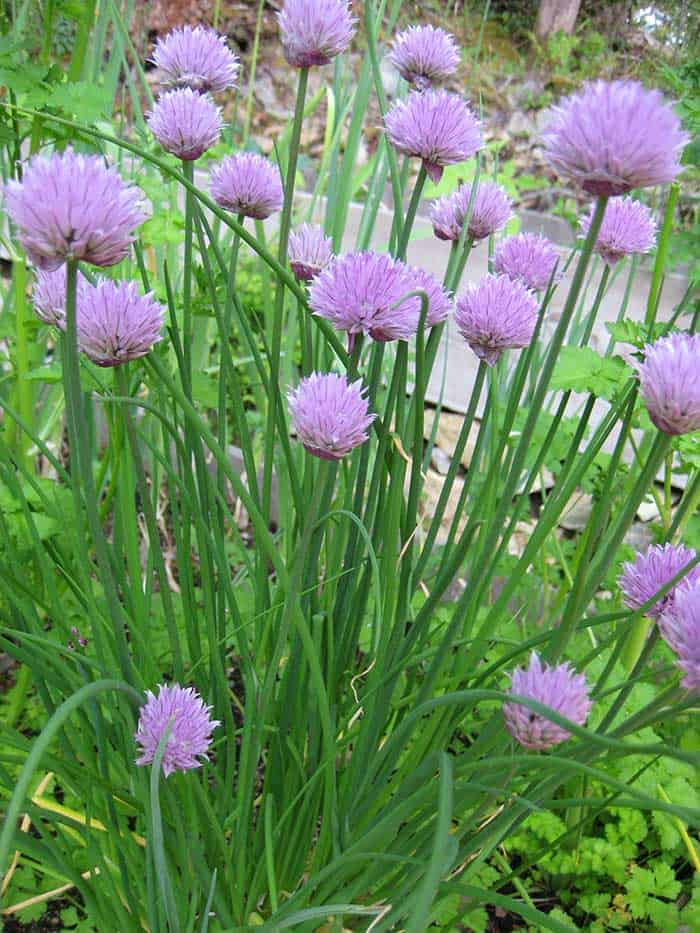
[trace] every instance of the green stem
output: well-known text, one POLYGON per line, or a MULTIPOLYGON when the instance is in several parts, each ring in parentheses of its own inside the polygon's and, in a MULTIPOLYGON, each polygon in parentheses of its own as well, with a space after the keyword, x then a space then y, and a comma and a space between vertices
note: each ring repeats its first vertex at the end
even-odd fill
MULTIPOLYGON (((380 113, 382 121, 387 110, 387 103, 377 50, 375 4, 368 0, 365 4, 365 29, 367 45, 380 113)), ((400 207, 403 202, 399 168, 396 152, 387 139, 386 149, 389 166, 394 208, 394 220, 399 238, 401 235, 401 226, 400 207)))
MULTIPOLYGON (((76 261, 70 259, 66 265, 66 327, 63 339, 63 380, 66 408, 66 419, 69 437, 71 464, 71 482, 77 521, 83 513, 83 495, 85 500, 85 510, 97 558, 97 565, 115 635, 117 652, 123 676, 129 683, 133 679, 122 609, 114 579, 106 542, 101 525, 94 483, 89 442, 85 429, 85 417, 80 380, 80 365, 77 338, 77 284, 78 266, 76 261)), ((79 528, 78 533, 84 564, 88 566, 87 542, 79 528)), ((100 630, 98 623, 92 628, 95 633, 100 630)))
MULTIPOLYGON (((284 312, 284 303, 285 291, 283 282, 279 281, 277 286, 274 313, 271 345, 270 376, 271 391, 269 400, 263 473, 263 513, 269 522, 270 516, 272 479, 276 425, 277 389, 279 382, 281 346, 284 312)), ((285 182, 284 203, 280 224, 279 243, 277 260, 281 267, 286 267, 288 242, 291 223, 295 180, 309 69, 300 68, 296 102, 289 148, 289 155, 285 182)))
POLYGON ((263 13, 265 4, 265 0, 259 0, 256 21, 253 46, 249 71, 248 84, 249 88, 247 98, 243 129, 243 145, 245 145, 249 135, 252 116, 256 70, 259 52, 259 47, 263 13))
POLYGON ((96 0, 88 0, 84 4, 75 39, 68 75, 68 82, 76 82, 81 79, 90 33, 93 23, 96 4, 96 0))
MULTIPOLYGON (((227 438, 227 421, 226 403, 228 379, 228 368, 224 361, 231 354, 229 345, 231 321, 234 302, 233 298, 240 241, 238 234, 234 233, 231 249, 228 277, 228 283, 219 339, 219 357, 220 361, 219 374, 218 419, 218 439, 222 450, 226 450, 227 438)), ((223 483, 223 475, 218 470, 218 476, 220 487, 223 483)), ((243 223, 243 215, 239 215, 239 222, 243 223)), ((254 477, 250 477, 250 481, 254 482, 254 477)))
MULTIPOLYGON (((29 348, 27 337, 27 325, 28 321, 26 293, 26 262, 20 259, 13 263, 14 297, 16 339, 15 351, 17 398, 19 412, 24 421, 31 426, 33 419, 33 407, 32 384, 27 377, 30 369, 29 348)), ((29 471, 31 465, 27 455, 29 437, 22 431, 17 431, 18 441, 17 447, 20 456, 29 471)))
POLYGON ((645 326, 652 328, 656 315, 657 309, 669 247, 675 210, 679 195, 680 187, 676 182, 670 186, 661 232, 659 237, 651 284, 648 299, 645 320, 645 326))
MULTIPOLYGON (((188 398, 192 399, 192 319, 191 315, 193 216, 194 203, 192 191, 187 186, 185 196, 185 224, 183 290, 183 334, 182 338, 185 368, 183 383, 188 398)), ((188 182, 193 183, 194 175, 194 161, 183 161, 183 173, 188 182)))
POLYGON ((634 667, 640 655, 647 640, 648 634, 652 624, 651 620, 645 616, 641 616, 633 621, 632 625, 627 635, 625 643, 621 655, 621 659, 624 669, 629 673, 634 667))
POLYGON ((9 695, 9 703, 4 716, 4 728, 9 731, 14 728, 20 717, 23 711, 26 697, 32 681, 32 674, 31 669, 28 664, 24 664, 19 667, 14 687, 9 695))
POLYGON ((460 282, 474 243, 473 237, 467 237, 466 241, 462 250, 457 259, 452 279, 449 286, 453 292, 456 292, 460 282))
POLYGON ((482 360, 479 364, 468 407, 451 460, 430 525, 424 546, 416 566, 414 581, 419 581, 432 552, 434 542, 441 525, 442 520, 456 476, 461 465, 461 460, 475 417, 478 403, 486 376, 487 364, 482 360))
POLYGON ((418 207, 427 176, 425 166, 422 162, 408 207, 406 217, 404 222, 399 240, 397 251, 397 258, 401 259, 405 259, 409 240, 418 207))
MULTIPOLYGON (((161 597, 173 662, 173 668, 176 680, 181 681, 185 674, 175 611, 173 604, 163 556, 159 546, 160 536, 156 518, 147 483, 143 460, 131 414, 128 405, 121 408, 121 414, 133 457, 138 491, 150 541, 150 548, 154 556, 154 562, 159 584, 161 597)), ((130 396, 126 366, 116 368, 115 376, 119 393, 126 398, 130 396)))

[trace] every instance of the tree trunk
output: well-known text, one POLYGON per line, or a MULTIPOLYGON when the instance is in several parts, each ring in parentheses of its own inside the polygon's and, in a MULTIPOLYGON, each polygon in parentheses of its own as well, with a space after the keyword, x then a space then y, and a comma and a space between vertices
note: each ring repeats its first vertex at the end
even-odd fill
POLYGON ((536 24, 536 34, 538 39, 545 40, 558 31, 562 30, 569 34, 573 32, 580 6, 581 0, 540 0, 536 24))

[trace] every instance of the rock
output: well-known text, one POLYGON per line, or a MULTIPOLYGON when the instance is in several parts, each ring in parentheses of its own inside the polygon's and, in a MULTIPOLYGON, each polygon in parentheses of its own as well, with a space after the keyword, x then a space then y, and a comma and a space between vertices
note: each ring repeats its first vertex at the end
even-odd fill
POLYGON ((431 460, 431 464, 438 473, 445 476, 448 472, 451 464, 451 457, 438 446, 434 446, 432 451, 431 460))
POLYGON ((534 522, 518 521, 512 534, 508 542, 507 549, 509 554, 517 557, 521 557, 530 538, 536 526, 534 522))
MULTIPOLYGON (((429 469, 426 475, 421 499, 420 508, 423 531, 427 530, 435 513, 435 509, 443 487, 444 479, 436 470, 429 469)), ((450 527, 455 516, 459 499, 464 483, 464 478, 457 476, 453 483, 442 520, 436 538, 436 542, 441 545, 446 543, 450 527)), ((467 524, 467 516, 464 514, 460 516, 458 527, 460 533, 467 524)))
POLYGON ((647 525, 635 521, 630 527, 623 538, 623 543, 633 548, 638 551, 645 550, 653 542, 653 534, 651 528, 647 525))
POLYGON ((510 136, 517 136, 528 137, 532 135, 536 132, 536 128, 534 122, 529 118, 527 114, 520 110, 516 110, 511 116, 506 126, 506 133, 510 136))
POLYGON ((515 91, 515 97, 518 105, 526 109, 530 109, 538 105, 543 94, 546 88, 544 80, 540 77, 536 75, 532 76, 518 84, 515 91))
POLYGON ((265 70, 259 69, 256 78, 254 90, 254 98, 260 111, 264 113, 267 119, 288 120, 293 116, 293 108, 281 100, 280 93, 276 86, 271 74, 265 70))
POLYGON ((574 494, 565 508, 559 521, 559 525, 566 530, 580 532, 584 530, 587 524, 593 509, 593 498, 588 494, 580 492, 574 494))
POLYGON ((381 77, 385 92, 388 98, 395 97, 398 89, 399 75, 395 67, 386 59, 382 59, 380 66, 381 77))
POLYGON ((456 603, 466 588, 467 582, 463 577, 455 576, 443 594, 440 601, 443 603, 456 603))
MULTIPOLYGON (((454 454, 464 420, 464 416, 450 412, 442 411, 439 415, 435 438, 435 444, 451 459, 454 454)), ((472 457, 478 436, 480 423, 476 421, 472 424, 461 460, 462 465, 468 469, 472 457)), ((428 441, 431 437, 437 410, 426 408, 424 415, 424 436, 428 441)))
POLYGON ((544 108, 536 111, 534 122, 535 124, 535 129, 538 136, 543 132, 551 121, 552 117, 551 111, 547 108, 544 108))
POLYGON ((533 482, 529 493, 537 493, 541 492, 543 488, 546 490, 552 489, 555 484, 555 476, 547 469, 545 468, 538 473, 533 482))
POLYGON ((651 495, 648 495, 638 508, 636 514, 640 521, 645 523, 660 518, 660 513, 657 504, 651 495))

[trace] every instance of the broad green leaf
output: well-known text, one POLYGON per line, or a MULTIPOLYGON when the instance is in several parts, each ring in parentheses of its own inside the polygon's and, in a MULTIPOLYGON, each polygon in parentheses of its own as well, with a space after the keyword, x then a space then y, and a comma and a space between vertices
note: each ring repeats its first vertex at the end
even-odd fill
POLYGON ((563 347, 557 360, 551 382, 551 388, 592 394, 598 397, 611 400, 632 375, 632 369, 619 357, 602 357, 589 347, 563 347))

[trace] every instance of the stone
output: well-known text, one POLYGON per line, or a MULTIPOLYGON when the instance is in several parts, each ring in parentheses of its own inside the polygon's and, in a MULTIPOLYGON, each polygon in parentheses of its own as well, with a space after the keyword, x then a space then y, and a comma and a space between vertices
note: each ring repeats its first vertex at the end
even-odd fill
POLYGON ((545 491, 553 488, 555 484, 555 477, 547 468, 543 468, 537 475, 534 480, 530 489, 531 494, 542 492, 543 487, 545 491))
POLYGON ((656 503, 652 496, 648 495, 639 506, 636 514, 640 521, 644 523, 650 522, 660 518, 660 512, 656 503))
POLYGON ((622 542, 637 551, 645 551, 653 541, 653 533, 650 526, 639 522, 635 522, 630 527, 625 534, 622 542))
POLYGON ((529 540, 536 526, 534 522, 518 521, 507 545, 507 550, 510 555, 518 557, 522 556, 529 540))
POLYGON ((593 509, 593 499, 591 495, 579 492, 573 495, 565 507, 559 521, 559 525, 567 531, 581 532, 585 529, 593 509))
POLYGON ((510 137, 515 136, 528 137, 534 134, 536 130, 534 122, 521 110, 516 110, 511 116, 506 127, 506 132, 510 137))
MULTIPOLYGON (((435 444, 451 459, 454 454, 465 416, 442 410, 439 414, 435 438, 435 444)), ((461 462, 465 469, 469 467, 479 433, 479 422, 475 420, 471 427, 467 441, 461 458, 461 462)), ((432 431, 437 411, 434 409, 426 408, 424 416, 424 436, 427 441, 432 437, 432 431)))
MULTIPOLYGON (((426 475, 419 509, 422 520, 421 524, 424 534, 427 530, 433 518, 445 479, 435 470, 429 469, 426 475)), ((451 525, 454 518, 459 500, 464 484, 464 478, 457 476, 452 486, 436 538, 436 544, 441 545, 446 543, 451 525)), ((463 530, 467 522, 467 516, 464 514, 459 517, 458 532, 463 530)))
POLYGON ((431 464, 438 473, 445 476, 448 472, 452 461, 449 455, 438 446, 434 446, 431 455, 431 464))

